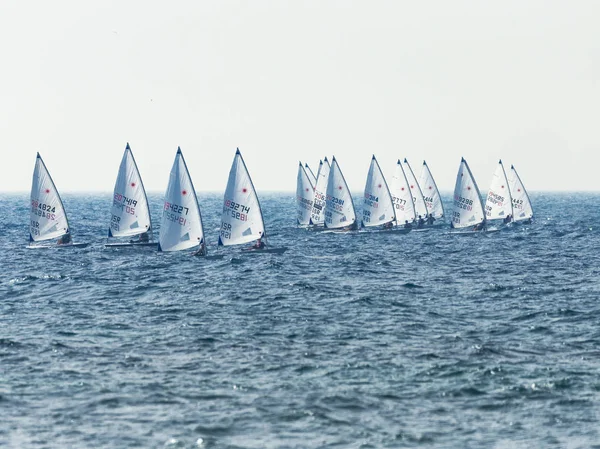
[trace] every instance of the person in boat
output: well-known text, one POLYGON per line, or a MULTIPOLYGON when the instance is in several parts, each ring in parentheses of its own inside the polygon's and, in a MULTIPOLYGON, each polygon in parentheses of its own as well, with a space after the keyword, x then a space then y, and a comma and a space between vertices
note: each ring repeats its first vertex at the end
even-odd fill
POLYGON ((69 233, 62 235, 59 239, 57 243, 59 245, 65 245, 70 244, 72 243, 72 239, 70 233, 69 233))
POLYGON ((430 213, 427 218, 427 224, 429 225, 433 225, 434 221, 436 220, 431 213, 430 213))
POLYGON ((383 225, 383 229, 389 229, 393 228, 394 225, 392 221, 388 222, 383 225))
POLYGON ((143 232, 145 233, 140 234, 137 240, 130 240, 130 243, 148 243, 149 241, 149 237, 148 232, 143 232))
POLYGON ((198 250, 192 253, 193 256, 206 256, 206 246, 204 241, 200 243, 198 250))
POLYGON ((261 236, 251 248, 252 249, 257 250, 264 249, 266 245, 265 244, 261 236))
POLYGON ((424 227, 425 223, 425 221, 421 215, 419 215, 417 223, 417 228, 419 229, 424 227))
POLYGON ((412 224, 407 221, 409 220, 405 220, 404 228, 407 229, 412 229, 412 224))
POLYGON ((485 222, 483 222, 478 224, 473 227, 473 231, 480 231, 485 230, 486 226, 485 227, 485 222))
POLYGON ((509 214, 504 218, 503 223, 506 224, 510 223, 512 220, 512 215, 509 214))

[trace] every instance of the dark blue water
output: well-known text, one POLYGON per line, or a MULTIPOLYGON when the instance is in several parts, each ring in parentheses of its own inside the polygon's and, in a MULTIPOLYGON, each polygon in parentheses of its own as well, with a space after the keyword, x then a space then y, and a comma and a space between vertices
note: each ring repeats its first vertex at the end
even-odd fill
MULTIPOLYGON (((600 285, 598 213, 599 194, 533 194, 532 198, 537 217, 535 225, 467 236, 451 235, 446 228, 405 235, 382 233, 329 234, 296 229, 293 195, 265 195, 261 197, 271 245, 290 247, 284 255, 248 256, 230 248, 222 261, 207 261, 184 254, 159 254, 149 249, 106 250, 102 246, 108 223, 111 196, 64 196, 75 241, 91 241, 91 247, 81 250, 27 250, 28 196, 1 196, 0 244, 0 446, 24 448, 106 447, 259 448, 378 448, 419 447, 446 448, 567 448, 600 447, 600 285)), ((209 240, 216 242, 222 196, 200 195, 209 240)), ((162 197, 150 195, 156 224, 162 197)))

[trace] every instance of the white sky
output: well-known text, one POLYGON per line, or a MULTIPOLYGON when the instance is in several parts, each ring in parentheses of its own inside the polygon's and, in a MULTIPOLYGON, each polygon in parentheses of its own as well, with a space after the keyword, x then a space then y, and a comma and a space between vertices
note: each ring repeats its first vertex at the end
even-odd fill
POLYGON ((236 146, 241 149, 257 190, 295 191, 298 160, 307 161, 315 171, 320 157, 335 154, 353 192, 362 191, 373 152, 389 179, 397 158, 407 157, 418 174, 422 160, 426 159, 441 190, 452 191, 461 156, 466 158, 483 192, 487 190, 499 157, 508 169, 514 162, 528 190, 594 190, 599 189, 600 131, 600 1, 331 1, 325 0, 303 1, 45 1, 1 0, 0 9, 0 191, 29 191, 37 150, 41 153, 60 191, 112 191, 125 145, 129 140, 148 191, 164 191, 178 144, 182 148, 197 190, 224 191, 236 146))

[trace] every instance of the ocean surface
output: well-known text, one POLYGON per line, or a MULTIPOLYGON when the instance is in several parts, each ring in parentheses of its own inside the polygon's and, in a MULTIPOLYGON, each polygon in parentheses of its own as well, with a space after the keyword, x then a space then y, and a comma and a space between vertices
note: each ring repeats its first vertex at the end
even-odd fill
MULTIPOLYGON (((204 260, 185 253, 159 253, 149 248, 104 249, 112 194, 63 195, 75 241, 91 242, 87 249, 28 250, 28 195, 0 195, 0 364, 0 447, 17 448, 538 448, 600 448, 600 226, 598 208, 600 194, 533 194, 536 222, 529 226, 514 226, 492 233, 452 234, 447 226, 404 235, 385 232, 325 233, 296 228, 294 194, 261 194, 270 245, 289 247, 284 255, 248 255, 235 248, 216 248, 222 196, 199 194, 212 254, 226 253, 224 260, 204 260)), ((158 226, 163 195, 150 195, 154 222, 158 226)))

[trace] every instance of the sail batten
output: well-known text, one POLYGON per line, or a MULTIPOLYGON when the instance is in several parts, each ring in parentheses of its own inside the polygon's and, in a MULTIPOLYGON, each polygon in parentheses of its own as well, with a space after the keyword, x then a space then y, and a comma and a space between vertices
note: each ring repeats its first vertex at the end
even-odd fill
POLYGON ((528 194, 514 166, 511 166, 511 170, 510 174, 509 183, 511 189, 514 218, 516 222, 530 219, 534 216, 532 205, 528 194))
POLYGON ((479 189, 467 163, 463 158, 458 170, 453 199, 453 210, 451 226, 455 228, 464 228, 485 223, 486 219, 479 189))
POLYGON ((139 171, 129 144, 127 144, 121 161, 113 195, 113 202, 111 208, 111 220, 109 230, 109 236, 114 237, 127 237, 139 235, 145 233, 151 234, 152 230, 151 219, 148 200, 139 171))
POLYGON ((325 221, 324 224, 326 228, 331 229, 352 228, 356 227, 356 214, 351 194, 342 172, 336 159, 333 156, 326 192, 325 221))
POLYGON ((65 209, 57 189, 41 157, 38 152, 36 159, 32 182, 30 198, 30 241, 37 242, 58 238, 69 233, 69 225, 65 209))
POLYGON ((513 203, 509 184, 501 159, 497 165, 486 199, 485 208, 486 220, 505 219, 509 216, 514 216, 513 209, 513 203))
POLYGON ((387 183, 379 165, 373 154, 368 174, 364 192, 362 226, 369 227, 383 225, 394 222, 396 219, 394 204, 387 183))
POLYGON ((429 213, 437 220, 444 218, 444 208, 438 188, 427 163, 423 160, 423 164, 419 184, 421 188, 426 206, 429 213))
POLYGON ((178 251, 196 247, 204 243, 204 233, 201 214, 194 186, 181 150, 178 149, 170 174, 168 186, 165 195, 159 238, 159 247, 161 251, 178 251))
POLYGON ((307 171, 304 166, 300 162, 298 169, 296 194, 297 214, 297 223, 300 225, 306 225, 310 224, 311 214, 313 205, 314 191, 315 190, 314 185, 311 181, 307 171))
POLYGON ((259 201, 252 181, 240 151, 237 149, 230 171, 227 186, 225 191, 219 240, 219 245, 225 246, 248 243, 266 236, 263 217, 259 201))

